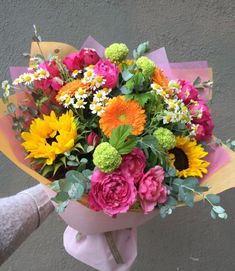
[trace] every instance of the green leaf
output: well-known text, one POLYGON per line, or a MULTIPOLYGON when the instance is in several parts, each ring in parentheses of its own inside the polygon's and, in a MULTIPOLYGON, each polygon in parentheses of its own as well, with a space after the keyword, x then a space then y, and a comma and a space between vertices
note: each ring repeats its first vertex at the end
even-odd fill
POLYGON ((128 81, 130 79, 135 75, 133 74, 127 69, 125 69, 122 73, 122 79, 123 77, 124 81, 128 81))
POLYGON ((61 179, 60 181, 59 179, 60 190, 63 192, 68 192, 70 189, 73 183, 67 179, 61 179))
POLYGON ((132 93, 132 89, 127 88, 127 86, 125 85, 121 87, 120 90, 122 94, 127 95, 132 93))
POLYGON ((118 151, 120 155, 124 155, 129 153, 133 150, 137 143, 137 141, 136 137, 131 137, 127 139, 122 147, 119 148, 118 151))
POLYGON ((185 197, 184 201, 186 205, 192 208, 193 206, 194 208, 194 195, 192 191, 189 191, 185 193, 185 197))
POLYGON ((64 165, 63 164, 62 162, 59 162, 54 165, 53 176, 54 176, 60 167, 64 165))
POLYGON ((69 195, 71 199, 78 200, 82 197, 85 191, 85 185, 80 183, 73 183, 69 191, 68 190, 68 195, 69 195))
POLYGON ((143 55, 149 51, 149 41, 145 41, 147 42, 144 42, 140 44, 139 45, 133 52, 133 57, 136 59, 143 55))
POLYGON ((58 214, 59 214, 63 213, 65 209, 68 205, 69 204, 69 200, 67 200, 63 202, 58 204, 55 209, 58 214))
POLYGON ((8 113, 12 114, 16 112, 16 107, 14 103, 10 103, 7 105, 7 109, 8 113))
POLYGON ((223 209, 221 206, 213 206, 213 208, 212 208, 215 213, 220 214, 225 213, 224 207, 223 209))
POLYGON ((73 183, 84 183, 82 182, 86 179, 85 176, 81 173, 75 170, 71 170, 67 172, 66 175, 66 179, 72 182, 73 183))
POLYGON ((56 181, 55 181, 50 184, 50 188, 54 191, 56 191, 56 192, 60 190, 60 185, 58 180, 56 181))
POLYGON ((198 75, 198 78, 197 76, 193 83, 194 86, 199 85, 201 83, 201 79, 198 75))
POLYGON ((215 205, 220 203, 220 196, 219 195, 209 194, 207 195, 206 196, 206 197, 211 203, 215 205))
POLYGON ((58 192, 56 196, 53 198, 51 199, 57 203, 60 203, 65 201, 69 199, 69 196, 67 192, 58 192))
POLYGON ((48 173, 53 172, 54 168, 52 165, 45 165, 42 170, 41 172, 42 176, 46 176, 48 173))
POLYGON ((141 105, 139 106, 144 107, 147 102, 152 98, 152 94, 148 92, 146 93, 136 94, 132 97, 141 105))
POLYGON ((194 187, 194 191, 201 193, 205 192, 209 190, 209 187, 205 186, 199 186, 195 188, 194 187))
POLYGON ((173 167, 169 167, 167 172, 170 177, 175 177, 176 175, 176 169, 173 167))
POLYGON ((77 157, 73 155, 71 155, 67 158, 72 161, 73 161, 77 159, 77 157))
POLYGON ((79 165, 78 162, 74 161, 68 161, 67 164, 69 166, 78 166, 79 165))
POLYGON ((193 177, 188 177, 190 178, 185 179, 183 184, 188 187, 190 188, 194 188, 193 189, 198 186, 199 182, 197 178, 193 177))
POLYGON ((212 208, 210 213, 212 218, 215 219, 217 218, 217 215, 213 210, 212 208))
POLYGON ((89 153, 93 151, 95 147, 96 146, 90 145, 88 145, 87 148, 86 152, 89 153))
POLYGON ((87 164, 88 162, 89 161, 85 158, 82 158, 80 161, 80 163, 87 164))
POLYGON ((123 144, 129 135, 131 134, 132 128, 130 125, 121 125, 117 128, 114 128, 112 131, 110 139, 110 141, 109 141, 112 146, 117 149, 123 146, 123 144))

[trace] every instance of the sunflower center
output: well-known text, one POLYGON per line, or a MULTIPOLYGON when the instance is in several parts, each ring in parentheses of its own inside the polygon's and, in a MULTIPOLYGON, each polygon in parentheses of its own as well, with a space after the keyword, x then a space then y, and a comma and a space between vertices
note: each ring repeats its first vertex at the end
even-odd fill
POLYGON ((174 149, 170 150, 170 153, 174 154, 175 158, 175 160, 174 165, 177 170, 181 171, 188 168, 189 167, 189 163, 188 158, 184 151, 182 149, 175 147, 174 149))
POLYGON ((54 135, 56 136, 46 138, 46 142, 50 145, 52 145, 53 142, 57 142, 56 138, 59 134, 58 130, 56 134, 54 135))
POLYGON ((124 121, 126 119, 126 115, 125 114, 121 114, 119 117, 120 122, 121 121, 124 121))

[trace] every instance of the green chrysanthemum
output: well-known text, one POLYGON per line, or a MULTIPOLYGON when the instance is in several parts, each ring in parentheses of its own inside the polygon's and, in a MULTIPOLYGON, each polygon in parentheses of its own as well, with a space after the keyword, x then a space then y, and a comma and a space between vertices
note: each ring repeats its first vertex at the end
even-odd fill
POLYGON ((144 56, 143 56, 139 58, 138 58, 136 62, 137 67, 141 69, 143 73, 146 77, 150 77, 153 73, 156 67, 155 63, 151 60, 148 58, 144 56))
POLYGON ((105 57, 109 59, 113 62, 120 62, 126 59, 127 56, 129 51, 128 47, 125 44, 121 43, 114 43, 105 49, 105 57))
POLYGON ((175 147, 176 143, 176 139, 174 135, 170 130, 166 128, 160 127, 154 133, 155 138, 157 139, 161 147, 162 147, 166 150, 169 150, 175 147))
POLYGON ((114 171, 117 167, 118 168, 121 163, 122 158, 121 157, 116 149, 107 142, 105 142, 100 144, 96 147, 96 148, 93 154, 93 162, 95 165, 97 167, 102 171, 106 173, 114 171))

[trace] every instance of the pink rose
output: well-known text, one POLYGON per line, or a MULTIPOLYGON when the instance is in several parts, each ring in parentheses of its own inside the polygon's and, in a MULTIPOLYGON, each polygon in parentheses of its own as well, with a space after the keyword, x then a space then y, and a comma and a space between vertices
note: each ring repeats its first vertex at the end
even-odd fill
POLYGON ((71 72, 75 70, 82 70, 84 66, 83 58, 81 56, 78 52, 76 53, 72 53, 68 55, 64 58, 63 63, 68 69, 71 72))
POLYGON ((208 120, 211 116, 209 109, 209 108, 203 100, 198 100, 189 105, 189 110, 191 115, 192 115, 194 123, 203 123, 208 120))
POLYGON ((87 48, 82 48, 79 53, 79 55, 82 60, 84 64, 84 66, 94 65, 98 62, 100 58, 95 49, 87 48))
POLYGON ((114 64, 112 63, 108 60, 99 60, 96 64, 94 68, 94 70, 95 74, 103 77, 106 81, 104 85, 104 87, 110 88, 114 88, 115 87, 117 83, 118 77, 120 71, 118 67, 114 64))
POLYGON ((144 171, 146 164, 146 158, 143 151, 142 150, 138 148, 134 148, 131 153, 128 154, 123 157, 121 167, 120 165, 120 170, 124 172, 126 174, 128 174, 134 178, 134 183, 137 184, 142 177, 144 173, 144 171))
POLYGON ((183 100, 185 104, 191 103, 189 102, 192 100, 197 100, 198 98, 198 92, 196 88, 191 84, 190 83, 183 80, 179 80, 180 86, 181 84, 181 89, 179 93, 177 94, 179 98, 183 100))
POLYGON ((103 173, 99 169, 95 169, 95 170, 92 176, 91 183, 91 188, 88 195, 88 199, 90 206, 93 210, 98 211, 103 210, 107 215, 114 216, 120 213, 124 213, 128 211, 130 207, 134 204, 136 200, 136 196, 137 192, 132 177, 126 176, 119 170, 113 172, 108 174, 103 173))
POLYGON ((96 134, 93 130, 92 132, 90 132, 86 139, 88 144, 89 145, 93 145, 95 146, 99 144, 100 142, 100 138, 97 133, 96 134))
POLYGON ((159 203, 165 203, 167 199, 167 191, 166 187, 162 184, 164 179, 164 171, 162 167, 160 166, 154 166, 156 167, 150 169, 142 178, 139 183, 139 194, 141 205, 143 209, 145 214, 146 214, 153 210, 155 206, 159 203))

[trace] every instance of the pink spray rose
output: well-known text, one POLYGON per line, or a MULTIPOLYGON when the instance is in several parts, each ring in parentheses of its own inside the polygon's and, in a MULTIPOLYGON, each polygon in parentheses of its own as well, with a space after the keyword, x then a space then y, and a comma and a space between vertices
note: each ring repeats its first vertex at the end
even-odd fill
POLYGON ((126 176, 119 170, 113 172, 108 174, 103 173, 99 169, 95 169, 95 170, 92 176, 91 183, 91 188, 88 195, 88 199, 90 206, 93 210, 98 211, 103 210, 107 215, 114 216, 120 213, 124 213, 128 211, 130 207, 134 204, 136 200, 136 196, 137 192, 132 177, 126 176))
POLYGON ((146 167, 146 158, 143 151, 142 150, 138 148, 134 148, 131 153, 128 154, 123 157, 120 169, 122 171, 126 174, 128 174, 134 178, 134 183, 137 184, 142 177, 144 173, 145 165, 146 167))
POLYGON ((68 55, 64 58, 63 63, 68 69, 71 72, 75 70, 79 70, 83 69, 84 65, 84 63, 83 59, 79 53, 78 52, 76 53, 72 53, 68 55))
POLYGON ((50 78, 56 77, 60 77, 60 72, 55 61, 54 60, 52 61, 45 61, 40 64, 39 67, 45 70, 47 70, 50 75, 50 78))
POLYGON ((114 64, 112 63, 108 60, 99 60, 96 64, 94 68, 94 71, 96 75, 103 76, 106 81, 104 85, 104 87, 110 88, 114 88, 115 87, 117 83, 118 77, 120 71, 118 67, 114 64))
POLYGON ((141 205, 143 209, 145 214, 151 212, 158 203, 165 203, 167 199, 167 191, 166 187, 162 184, 164 179, 164 171, 162 167, 160 166, 154 166, 156 167, 152 168, 146 173, 145 174, 140 181, 139 186, 139 194, 141 205))
POLYGON ((214 124, 212 118, 208 118, 204 123, 198 124, 198 128, 196 136, 196 140, 200 141, 202 140, 206 141, 211 139, 213 132, 214 124))
POLYGON ((100 142, 100 138, 97 133, 96 134, 93 130, 92 132, 90 132, 86 139, 86 140, 89 145, 93 145, 95 146, 99 144, 100 142))
POLYGON ((194 123, 203 123, 208 120, 211 116, 209 109, 209 108, 203 100, 198 100, 189 105, 189 110, 193 118, 194 123))
POLYGON ((82 48, 79 53, 80 58, 83 60, 84 66, 94 65, 98 62, 100 58, 95 49, 89 48, 82 48))
POLYGON ((179 93, 177 94, 179 98, 183 100, 185 104, 191 103, 189 102, 192 100, 197 100, 198 98, 198 92, 196 88, 191 84, 190 83, 183 80, 179 80, 180 86, 181 84, 181 89, 179 93))
POLYGON ((60 77, 60 72, 55 61, 54 60, 52 61, 45 61, 38 66, 49 73, 49 77, 45 79, 38 80, 34 82, 34 85, 36 89, 41 89, 46 90, 50 88, 48 87, 51 87, 57 91, 59 90, 64 83, 62 79, 60 77))

